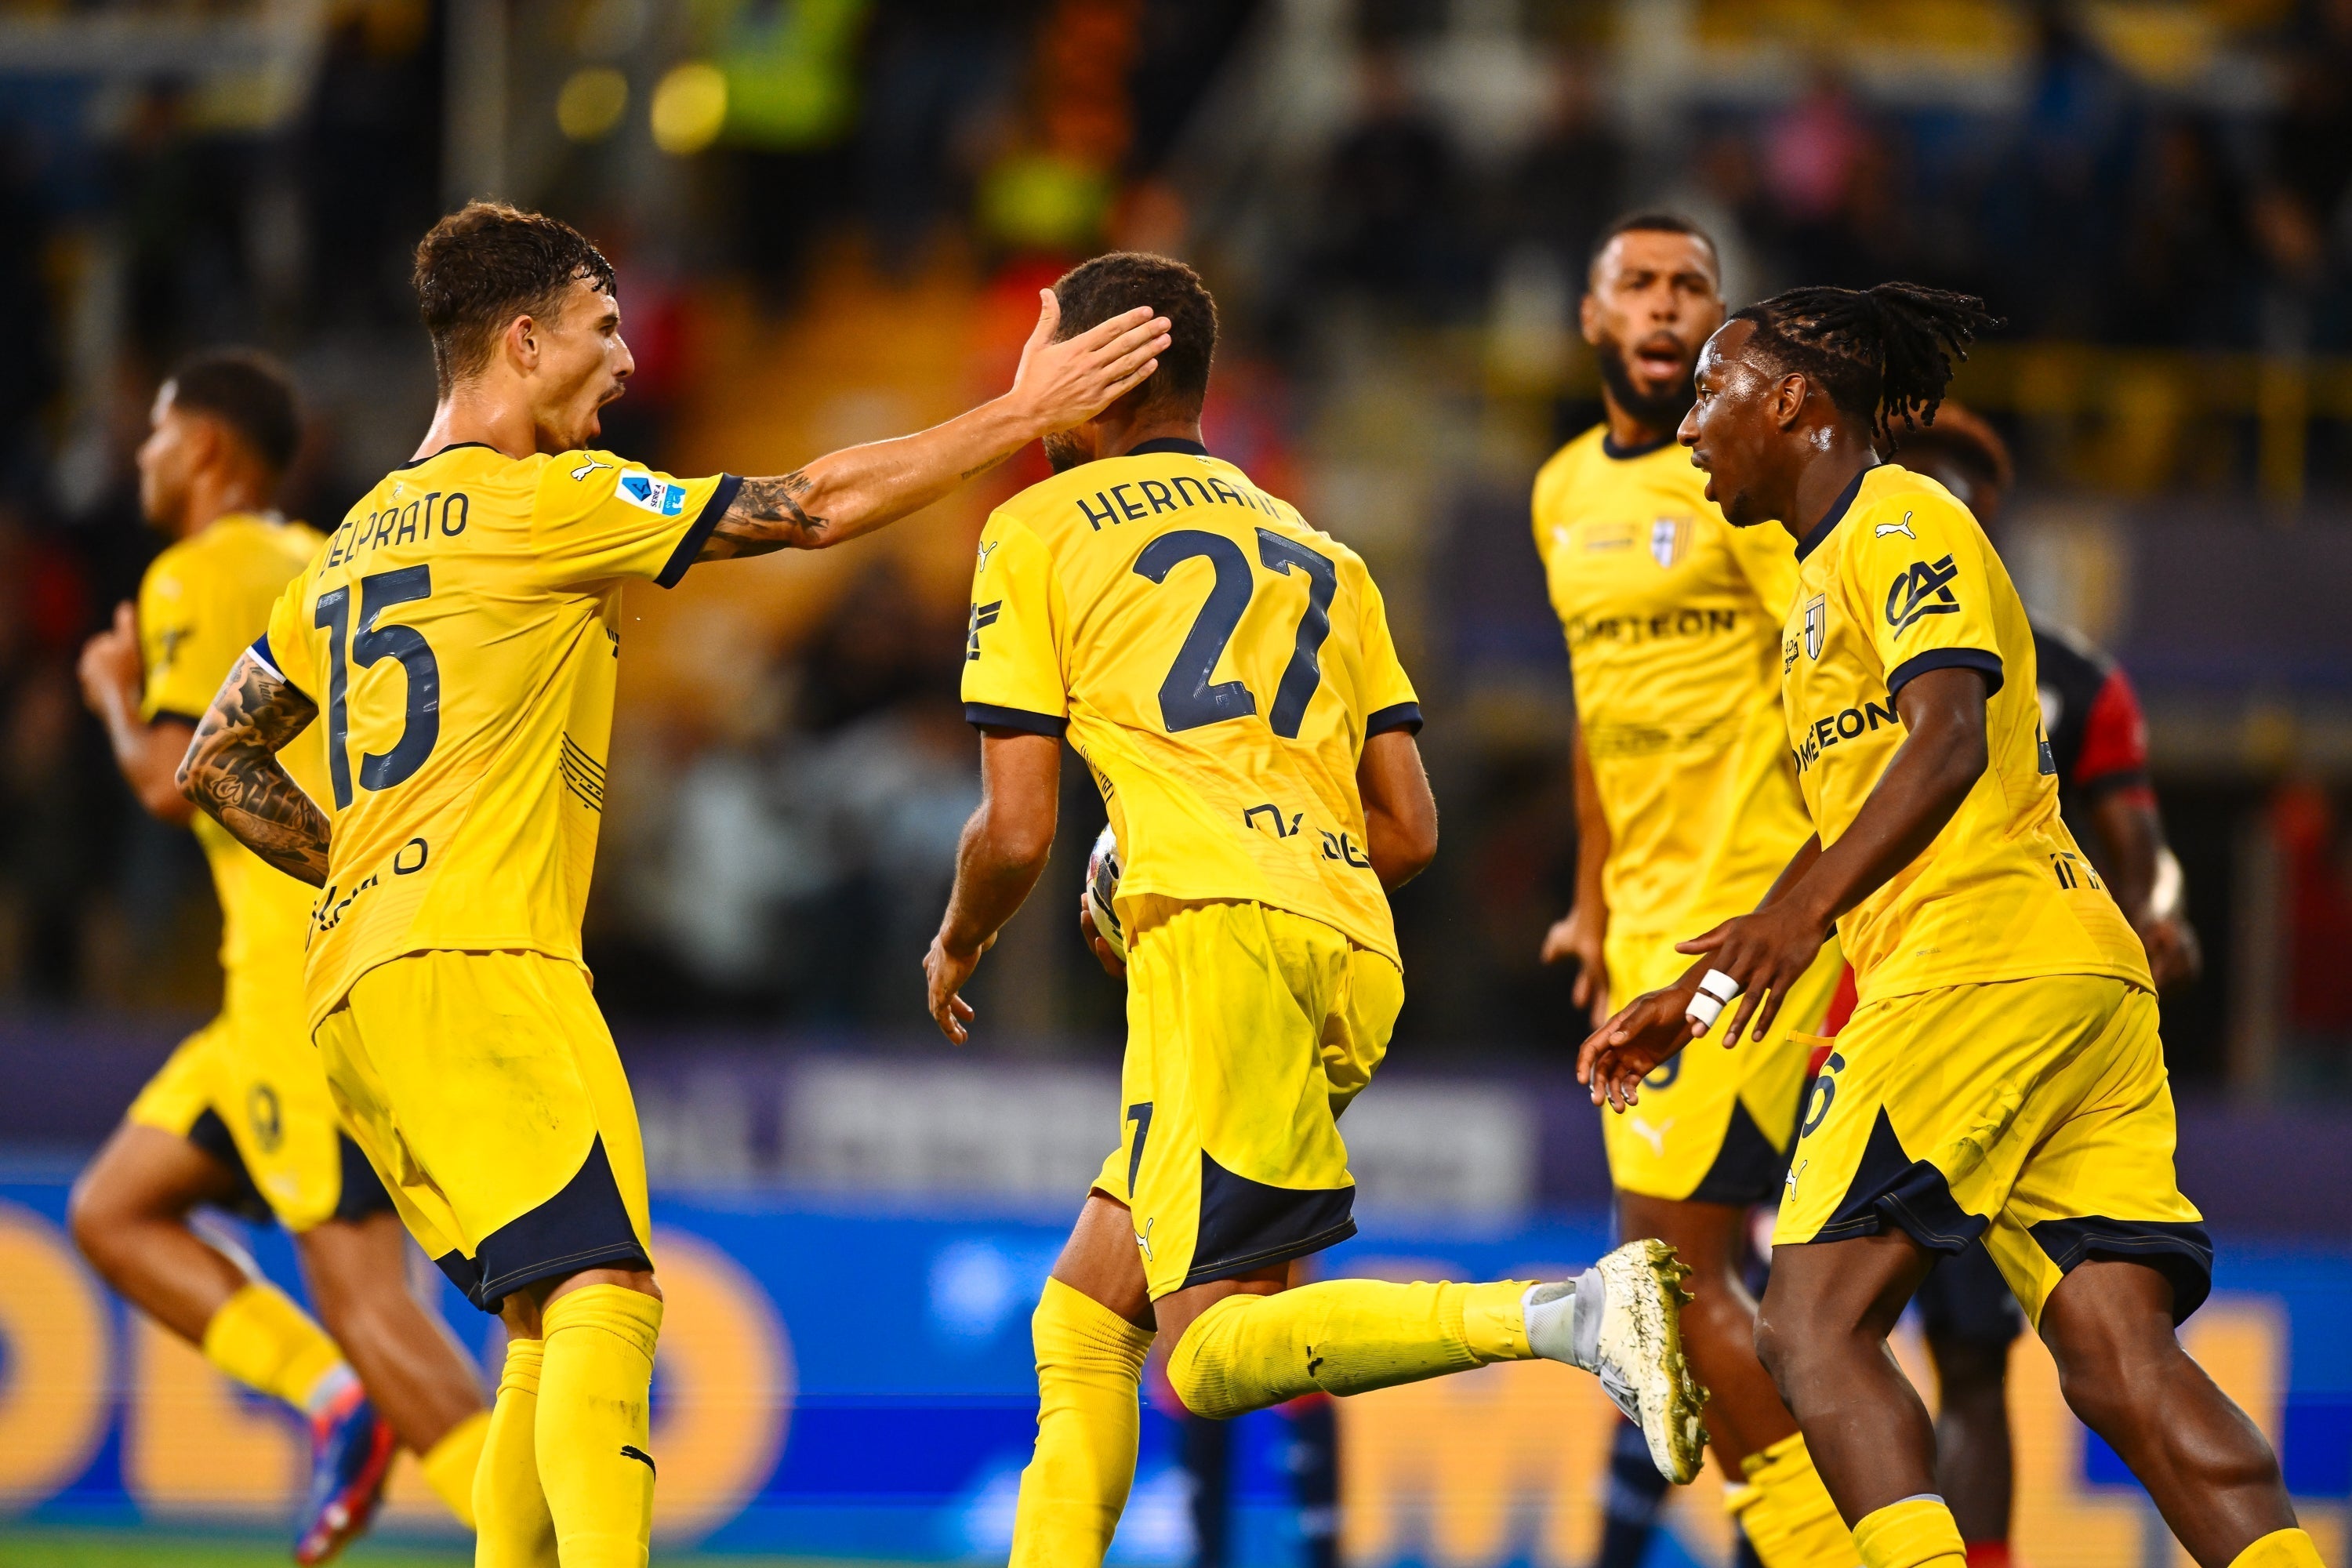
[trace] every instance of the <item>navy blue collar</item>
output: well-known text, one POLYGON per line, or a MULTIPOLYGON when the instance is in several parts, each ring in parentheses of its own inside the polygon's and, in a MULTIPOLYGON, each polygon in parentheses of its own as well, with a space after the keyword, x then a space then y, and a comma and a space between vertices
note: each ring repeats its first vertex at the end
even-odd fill
POLYGON ((1128 457, 1161 454, 1181 454, 1204 458, 1210 455, 1206 446, 1200 442, 1181 437, 1161 437, 1146 441, 1131 448, 1123 455, 1128 457))
POLYGON ((464 441, 450 444, 433 452, 398 465, 395 471, 413 468, 423 466, 451 451, 467 447, 480 447, 495 449, 490 443, 479 441, 464 441))
POLYGON ((1604 456, 1612 459, 1624 461, 1643 458, 1675 444, 1675 437, 1669 435, 1650 442, 1630 447, 1622 447, 1615 443, 1612 437, 1604 433, 1601 449, 1604 456))
POLYGON ((1831 506, 1823 517, 1796 543, 1795 559, 1801 563, 1829 536, 1851 508, 1864 480, 1880 465, 1873 465, 1860 470, 1831 506))

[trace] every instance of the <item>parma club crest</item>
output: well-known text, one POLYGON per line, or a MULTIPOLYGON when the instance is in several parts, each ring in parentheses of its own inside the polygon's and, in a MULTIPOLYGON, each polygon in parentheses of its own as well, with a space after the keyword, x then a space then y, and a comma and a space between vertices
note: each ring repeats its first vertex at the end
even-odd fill
POLYGON ((1826 612, 1825 595, 1818 595, 1807 602, 1804 610, 1804 639, 1806 654, 1809 658, 1819 660, 1825 636, 1826 612))
POLYGON ((1651 533, 1651 552, 1660 569, 1670 569, 1682 559, 1686 550, 1691 528, 1690 517, 1661 516, 1654 520, 1651 533))

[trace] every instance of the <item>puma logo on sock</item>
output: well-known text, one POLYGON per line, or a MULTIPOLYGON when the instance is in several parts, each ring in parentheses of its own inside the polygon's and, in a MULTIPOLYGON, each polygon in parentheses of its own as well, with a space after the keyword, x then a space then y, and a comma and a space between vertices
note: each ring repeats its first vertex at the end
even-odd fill
POLYGON ((646 1465, 649 1471, 657 1472, 654 1461, 648 1454, 633 1445, 623 1445, 618 1451, 624 1457, 635 1459, 646 1465))

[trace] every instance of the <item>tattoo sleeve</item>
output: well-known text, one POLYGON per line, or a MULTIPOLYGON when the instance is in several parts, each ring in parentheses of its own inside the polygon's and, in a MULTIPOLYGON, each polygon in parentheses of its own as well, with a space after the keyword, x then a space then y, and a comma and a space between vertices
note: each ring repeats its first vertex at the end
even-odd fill
POLYGON ((797 471, 780 477, 743 479, 733 500, 704 545, 698 560, 711 561, 762 554, 784 548, 812 549, 826 542, 827 518, 810 514, 802 504, 814 487, 803 472, 797 471))
POLYGON ((182 793, 265 861, 312 886, 324 886, 328 876, 331 820, 284 769, 276 753, 316 719, 317 705, 248 653, 241 657, 199 724, 177 775, 182 793))

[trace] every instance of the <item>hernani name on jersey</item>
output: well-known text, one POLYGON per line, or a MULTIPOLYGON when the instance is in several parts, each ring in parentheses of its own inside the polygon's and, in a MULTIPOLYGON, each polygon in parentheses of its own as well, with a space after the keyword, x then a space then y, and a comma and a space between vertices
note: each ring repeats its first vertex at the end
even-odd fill
POLYGON ((1077 510, 1094 531, 1100 531, 1105 524, 1143 521, 1160 512, 1176 512, 1197 506, 1222 503, 1249 507, 1273 518, 1283 516, 1269 498, 1249 486, 1234 486, 1214 473, 1201 478, 1177 474, 1167 480, 1147 479, 1114 485, 1095 492, 1092 500, 1101 507, 1090 506, 1087 497, 1074 498, 1077 510), (1140 491, 1145 504, 1129 500, 1126 491, 1140 491))

